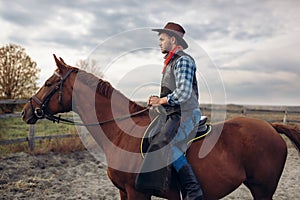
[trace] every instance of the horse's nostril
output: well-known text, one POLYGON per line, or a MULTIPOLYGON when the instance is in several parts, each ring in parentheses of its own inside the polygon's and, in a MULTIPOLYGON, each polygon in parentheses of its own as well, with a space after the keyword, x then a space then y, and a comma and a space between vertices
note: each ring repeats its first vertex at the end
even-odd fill
POLYGON ((25 113, 25 109, 24 108, 21 114, 22 117, 24 117, 26 112, 25 113))

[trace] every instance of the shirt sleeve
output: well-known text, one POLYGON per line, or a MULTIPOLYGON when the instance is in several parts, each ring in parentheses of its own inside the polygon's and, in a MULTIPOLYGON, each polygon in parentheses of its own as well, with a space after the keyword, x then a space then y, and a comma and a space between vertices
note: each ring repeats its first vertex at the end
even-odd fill
POLYGON ((168 105, 175 106, 175 105, 179 105, 184 102, 188 100, 191 96, 192 92, 192 87, 194 75, 196 71, 196 67, 194 61, 188 56, 181 56, 176 62, 174 66, 174 71, 176 86, 176 88, 171 94, 167 95, 168 105))

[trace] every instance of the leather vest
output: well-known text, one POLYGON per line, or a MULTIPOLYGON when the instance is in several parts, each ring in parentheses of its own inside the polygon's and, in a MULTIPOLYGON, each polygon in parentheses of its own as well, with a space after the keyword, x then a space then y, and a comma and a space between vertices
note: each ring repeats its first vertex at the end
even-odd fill
MULTIPOLYGON (((161 89, 160 96, 161 98, 167 96, 167 95, 172 93, 176 88, 176 84, 174 71, 174 67, 177 60, 179 58, 182 56, 189 56, 194 62, 194 59, 183 51, 178 51, 173 57, 166 68, 165 72, 163 75, 161 83, 161 89)), ((181 105, 172 106, 168 105, 164 105, 167 115, 174 113, 180 113, 183 111, 191 111, 196 108, 199 108, 198 97, 199 96, 198 91, 197 81, 196 77, 196 73, 195 73, 193 78, 192 91, 191 97, 186 101, 180 104, 181 105)))

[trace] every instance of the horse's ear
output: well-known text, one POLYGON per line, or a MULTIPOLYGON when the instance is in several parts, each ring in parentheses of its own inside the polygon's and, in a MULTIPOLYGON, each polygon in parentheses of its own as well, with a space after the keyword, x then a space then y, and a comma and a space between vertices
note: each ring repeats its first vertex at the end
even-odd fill
POLYGON ((54 58, 54 59, 59 70, 61 70, 61 71, 66 68, 66 65, 62 59, 60 60, 59 61, 55 54, 53 54, 54 58))
POLYGON ((60 57, 60 61, 65 65, 67 65, 64 60, 60 57))

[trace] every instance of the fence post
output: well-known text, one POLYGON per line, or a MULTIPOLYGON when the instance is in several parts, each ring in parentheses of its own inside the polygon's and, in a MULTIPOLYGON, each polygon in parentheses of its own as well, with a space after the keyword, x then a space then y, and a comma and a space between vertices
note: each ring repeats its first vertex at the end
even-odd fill
POLYGON ((28 139, 28 144, 31 151, 33 151, 35 146, 34 142, 35 132, 35 125, 30 125, 28 139))
POLYGON ((247 109, 244 105, 243 108, 242 112, 245 117, 247 114, 247 109))
POLYGON ((286 107, 285 110, 285 111, 283 119, 283 124, 287 124, 288 122, 288 111, 286 107))

